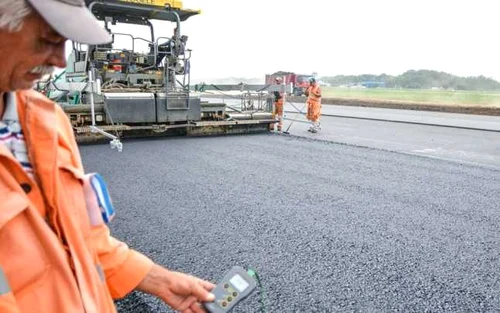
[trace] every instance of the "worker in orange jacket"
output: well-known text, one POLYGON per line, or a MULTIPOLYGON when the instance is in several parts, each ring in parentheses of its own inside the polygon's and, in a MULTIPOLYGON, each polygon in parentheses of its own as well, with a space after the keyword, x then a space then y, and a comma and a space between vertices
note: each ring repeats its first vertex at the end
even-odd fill
POLYGON ((321 89, 314 77, 309 78, 310 86, 306 89, 305 94, 307 97, 307 118, 311 123, 311 127, 307 130, 313 133, 318 132, 321 128, 320 124, 321 110, 321 89))
POLYGON ((157 264, 142 254, 129 248, 125 243, 113 238, 98 207, 92 205, 92 191, 89 187, 89 176, 85 175, 71 125, 61 107, 35 91, 30 90, 34 82, 57 67, 66 67, 64 47, 67 39, 88 44, 102 44, 110 41, 110 36, 98 23, 86 8, 83 0, 2 0, 0 7, 0 59, 2 63, 0 74, 0 313, 116 313, 113 299, 122 298, 133 290, 139 290, 157 296, 174 309, 187 313, 204 312, 200 302, 213 301, 214 297, 209 291, 215 287, 211 283, 189 275, 169 270, 157 264))
MULTIPOLYGON (((280 133, 282 131, 283 121, 283 108, 284 104, 283 97, 283 92, 281 91, 274 91, 273 94, 274 96, 273 117, 278 119, 278 124, 277 129, 280 133)), ((276 84, 281 87, 282 85, 283 79, 280 77, 276 77, 275 80, 276 84)), ((270 124, 270 129, 274 131, 274 124, 270 124)))

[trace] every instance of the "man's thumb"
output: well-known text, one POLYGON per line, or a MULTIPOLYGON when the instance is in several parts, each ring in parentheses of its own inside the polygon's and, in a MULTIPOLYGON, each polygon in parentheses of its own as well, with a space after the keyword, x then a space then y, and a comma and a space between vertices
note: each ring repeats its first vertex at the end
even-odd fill
POLYGON ((193 292, 193 294, 200 300, 198 301, 207 302, 211 302, 215 300, 215 295, 211 293, 204 288, 199 284, 196 284, 195 289, 193 292))

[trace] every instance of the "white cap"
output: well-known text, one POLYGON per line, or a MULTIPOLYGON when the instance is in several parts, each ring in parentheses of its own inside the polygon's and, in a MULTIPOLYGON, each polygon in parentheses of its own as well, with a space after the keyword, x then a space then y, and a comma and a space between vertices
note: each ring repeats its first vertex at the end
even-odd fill
POLYGON ((32 6, 54 30, 64 37, 76 42, 86 44, 104 44, 112 41, 111 35, 100 25, 98 21, 85 5, 84 0, 27 0, 32 6))

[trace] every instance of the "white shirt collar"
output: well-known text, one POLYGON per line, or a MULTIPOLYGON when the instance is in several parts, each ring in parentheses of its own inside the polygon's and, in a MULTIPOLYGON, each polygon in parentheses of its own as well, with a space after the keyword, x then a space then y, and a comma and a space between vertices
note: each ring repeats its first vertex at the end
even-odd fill
POLYGON ((16 121, 18 120, 18 116, 16 98, 15 93, 14 93, 9 92, 4 94, 5 107, 3 116, 1 120, 6 121, 16 121))

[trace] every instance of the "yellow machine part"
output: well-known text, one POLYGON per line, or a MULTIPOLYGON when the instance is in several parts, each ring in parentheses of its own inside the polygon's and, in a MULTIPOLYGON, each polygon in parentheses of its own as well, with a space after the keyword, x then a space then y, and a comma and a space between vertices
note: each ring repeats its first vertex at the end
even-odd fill
POLYGON ((162 7, 169 6, 174 9, 182 9, 183 5, 182 1, 178 0, 120 0, 118 1, 125 2, 139 4, 145 5, 162 7))
POLYGON ((201 10, 184 9, 182 0, 85 0, 86 5, 92 8, 92 12, 99 20, 104 21, 108 17, 112 17, 119 22, 127 22, 127 18, 145 18, 155 20, 162 20, 174 22, 176 21, 176 17, 168 12, 173 11, 179 15, 181 22, 185 21, 190 17, 196 15, 201 14, 201 10))

